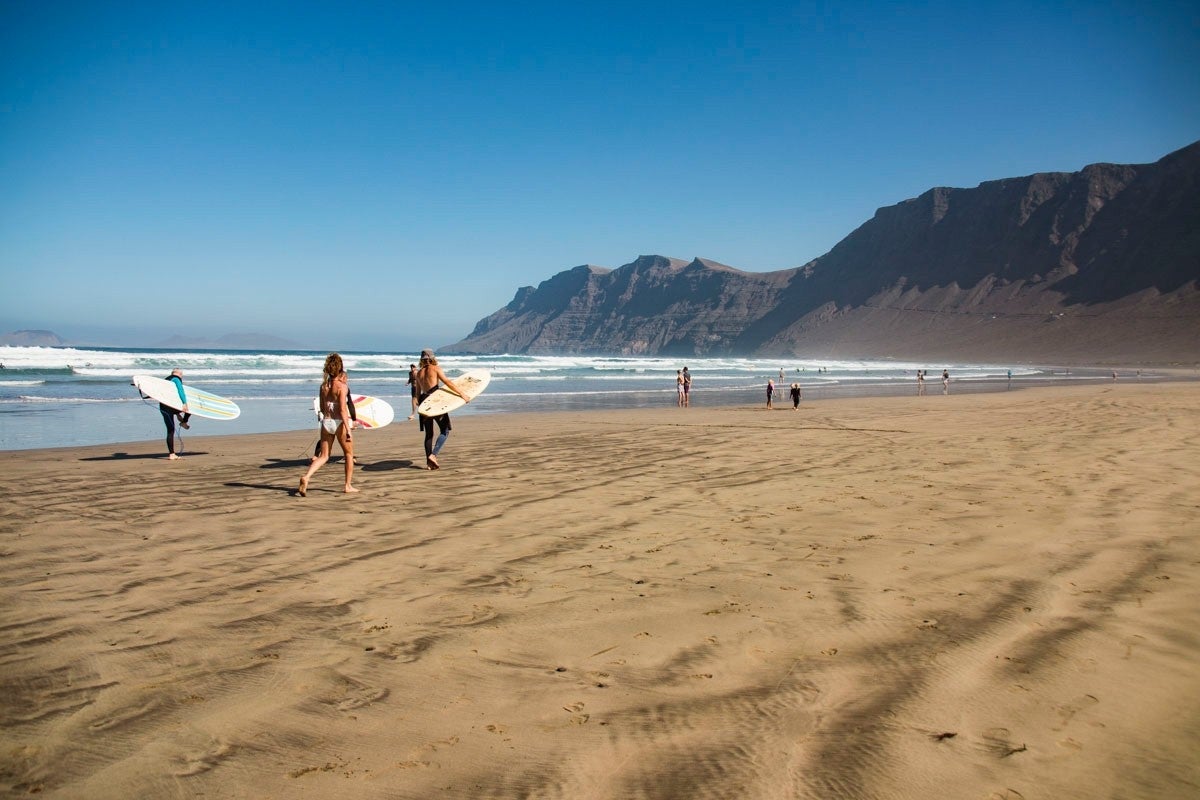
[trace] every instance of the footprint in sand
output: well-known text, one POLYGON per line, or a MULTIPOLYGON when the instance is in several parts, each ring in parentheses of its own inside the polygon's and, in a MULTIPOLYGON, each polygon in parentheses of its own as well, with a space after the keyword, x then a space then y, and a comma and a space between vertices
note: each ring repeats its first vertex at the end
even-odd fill
POLYGON ((1061 718, 1061 724, 1051 729, 1055 731, 1062 731, 1069 724, 1077 713, 1099 703, 1099 699, 1090 694, 1086 694, 1072 702, 1057 707, 1057 711, 1061 718))
POLYGON ((199 752, 182 754, 176 758, 180 765, 172 772, 177 777, 188 777, 200 774, 215 768, 224 760, 233 753, 234 749, 229 743, 213 741, 209 749, 199 752))

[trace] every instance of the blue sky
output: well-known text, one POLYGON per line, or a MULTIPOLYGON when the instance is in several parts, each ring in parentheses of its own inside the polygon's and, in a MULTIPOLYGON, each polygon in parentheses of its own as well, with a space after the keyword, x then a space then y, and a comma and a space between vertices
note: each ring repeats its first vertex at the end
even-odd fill
POLYGON ((615 268, 643 254, 709 258, 753 272, 790 268, 823 254, 877 210, 938 186, 962 186, 1041 171, 1072 171, 1098 161, 1144 164, 1200 138, 1200 13, 1194 3, 707 3, 228 3, 52 3, 9 0, 0 14, 0 329, 49 328, 76 340, 124 345, 152 344, 168 336, 260 331, 319 348, 407 349, 456 341, 523 287, 585 262, 615 268))

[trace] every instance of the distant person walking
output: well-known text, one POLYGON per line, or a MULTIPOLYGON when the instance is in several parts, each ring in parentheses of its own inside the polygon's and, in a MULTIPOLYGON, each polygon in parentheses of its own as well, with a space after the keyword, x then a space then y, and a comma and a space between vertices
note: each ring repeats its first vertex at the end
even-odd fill
POLYGON ((766 393, 767 400, 766 405, 766 409, 773 409, 773 400, 774 388, 775 388, 773 380, 769 378, 768 381, 766 393))
POLYGON ((926 393, 924 370, 919 369, 917 372, 917 392, 918 396, 924 396, 926 393))
MULTIPOLYGON (((421 352, 420 365, 416 373, 415 380, 418 391, 418 405, 433 393, 438 387, 442 383, 466 402, 471 402, 445 374, 431 350, 426 349, 421 352)), ((450 414, 446 413, 433 417, 419 415, 420 430, 424 432, 424 446, 428 470, 439 470, 440 466, 436 457, 451 432, 450 414), (435 444, 433 430, 435 422, 439 430, 439 435, 435 444)))
POLYGON ((186 430, 190 427, 188 421, 190 417, 189 408, 182 381, 183 374, 181 369, 175 368, 167 378, 170 382, 174 383, 183 409, 178 411, 160 402, 159 407, 166 429, 166 438, 169 460, 176 460, 180 457, 175 453, 175 422, 178 418, 181 427, 186 430))
POLYGON ((298 486, 297 493, 306 498, 309 479, 328 461, 335 439, 343 450, 345 466, 344 493, 355 493, 360 491, 351 485, 354 463, 351 427, 353 423, 348 406, 349 392, 342 359, 338 353, 330 353, 326 358, 323 371, 323 381, 319 391, 319 408, 322 416, 320 434, 320 454, 313 460, 298 486))
POLYGON ((682 370, 677 370, 677 376, 676 380, 677 384, 677 406, 682 408, 684 405, 684 400, 685 396, 684 391, 684 378, 683 380, 682 370))
POLYGON ((793 404, 793 409, 797 411, 801 396, 801 386, 797 383, 792 383, 790 392, 793 404))
POLYGON ((948 395, 948 391, 950 382, 950 376, 948 372, 948 369, 944 369, 942 375, 943 393, 948 395))
POLYGON ((416 379, 417 368, 415 364, 410 364, 409 374, 406 382, 410 386, 411 404, 411 412, 407 419, 411 421, 416 415, 416 410, 419 403, 417 399, 418 393, 416 379))
POLYGON ((690 407, 690 394, 692 386, 692 376, 687 366, 685 366, 682 371, 683 381, 683 403, 684 407, 690 407))

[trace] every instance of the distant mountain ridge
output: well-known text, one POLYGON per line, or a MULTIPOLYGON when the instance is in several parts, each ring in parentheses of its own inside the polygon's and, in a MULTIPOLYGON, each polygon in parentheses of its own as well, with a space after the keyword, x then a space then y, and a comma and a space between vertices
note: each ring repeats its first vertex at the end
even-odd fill
POLYGON ((49 347, 64 346, 68 342, 50 330, 17 330, 0 336, 0 346, 41 347, 49 347))
POLYGON ((689 262, 657 255, 643 256, 615 270, 586 265, 562 272, 536 287, 522 287, 508 305, 478 323, 470 335, 444 352, 597 353, 640 355, 789 355, 904 358, 918 355, 1007 360, 1196 361, 1200 356, 1200 150, 1199 141, 1148 165, 1093 164, 1076 173, 1043 173, 982 183, 974 189, 934 188, 913 199, 883 208, 821 257, 794 269, 757 274, 698 258, 689 262))

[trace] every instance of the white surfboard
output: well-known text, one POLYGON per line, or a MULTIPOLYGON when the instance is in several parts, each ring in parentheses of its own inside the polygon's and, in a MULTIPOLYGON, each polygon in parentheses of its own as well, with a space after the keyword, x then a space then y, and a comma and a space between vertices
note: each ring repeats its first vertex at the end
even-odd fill
MULTIPOLYGON (((355 407, 356 427, 364 429, 372 429, 384 427, 394 421, 394 411, 391 405, 381 399, 369 396, 359 396, 351 395, 350 399, 355 407)), ((314 398, 313 403, 314 412, 320 415, 320 403, 319 398, 314 398)))
MULTIPOLYGON (((220 396, 185 384, 184 389, 190 414, 200 417, 219 420, 234 420, 240 415, 240 408, 232 401, 220 396)), ((150 398, 178 411, 183 410, 175 383, 169 380, 146 375, 134 375, 131 382, 143 396, 150 398)))
MULTIPOLYGON (((457 409, 465 404, 465 400, 444 386, 440 386, 418 406, 417 413, 429 417, 435 417, 457 409)), ((473 369, 456 376, 450 376, 456 387, 464 393, 468 399, 473 400, 487 388, 491 378, 490 372, 484 369, 473 369)))

